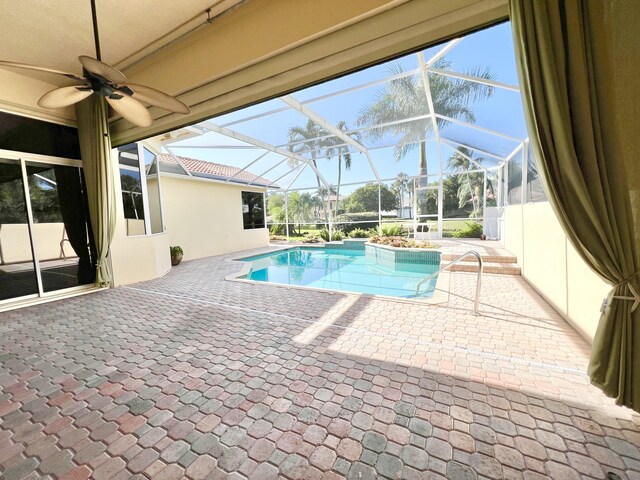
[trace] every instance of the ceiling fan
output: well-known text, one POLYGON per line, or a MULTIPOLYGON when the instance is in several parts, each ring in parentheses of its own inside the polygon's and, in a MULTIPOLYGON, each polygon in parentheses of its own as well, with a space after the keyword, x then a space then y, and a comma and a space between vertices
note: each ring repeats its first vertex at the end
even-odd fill
POLYGON ((38 102, 39 106, 45 108, 60 108, 74 104, 94 94, 104 97, 110 106, 125 119, 140 127, 147 127, 152 124, 153 120, 144 103, 177 113, 186 114, 190 112, 189 107, 179 100, 163 92, 147 86, 127 82, 125 75, 120 71, 101 61, 101 57, 96 15, 95 0, 91 0, 94 35, 97 59, 84 55, 78 57, 84 71, 82 76, 54 69, 21 63, 0 60, 0 66, 19 68, 45 72, 60 75, 83 83, 79 85, 63 87, 52 90, 41 97, 38 102))

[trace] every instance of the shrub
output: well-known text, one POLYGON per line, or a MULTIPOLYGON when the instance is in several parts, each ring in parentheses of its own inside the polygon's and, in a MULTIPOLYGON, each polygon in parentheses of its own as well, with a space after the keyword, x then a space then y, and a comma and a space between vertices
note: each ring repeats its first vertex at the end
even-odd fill
POLYGON ((475 222, 466 222, 466 227, 454 232, 452 236, 456 238, 480 238, 483 232, 483 227, 481 223, 475 222))
POLYGON ((175 256, 183 255, 183 251, 181 247, 179 246, 170 246, 170 253, 171 257, 177 257, 175 256))
POLYGON ((337 216, 337 222, 343 223, 340 227, 343 232, 347 234, 356 229, 365 229, 377 228, 379 223, 378 221, 379 217, 377 212, 363 212, 359 213, 348 213, 337 216), (364 223, 353 223, 351 222, 366 222, 364 223))
MULTIPOLYGON (((344 239, 345 237, 345 233, 339 229, 334 229, 332 232, 332 237, 331 235, 333 241, 340 241, 344 239)), ((329 234, 329 230, 326 228, 322 228, 319 232, 320 237, 326 242, 330 241, 329 234)))
POLYGON ((432 243, 422 241, 418 241, 413 239, 408 239, 404 237, 390 236, 374 236, 369 240, 371 243, 378 244, 400 248, 418 248, 431 249, 438 248, 439 245, 432 243))
POLYGON ((327 228, 323 228, 319 230, 319 236, 326 242, 330 241, 329 240, 329 232, 327 228))
POLYGON ((404 233, 404 229, 401 224, 387 224, 382 226, 382 235, 385 236, 402 236, 404 233))
POLYGON ((366 230, 361 228, 356 228, 352 230, 351 230, 348 235, 349 238, 368 238, 377 234, 377 231, 374 229, 370 229, 366 230))
POLYGON ((338 229, 334 229, 332 233, 332 240, 335 241, 342 241, 345 237, 345 233, 338 229))

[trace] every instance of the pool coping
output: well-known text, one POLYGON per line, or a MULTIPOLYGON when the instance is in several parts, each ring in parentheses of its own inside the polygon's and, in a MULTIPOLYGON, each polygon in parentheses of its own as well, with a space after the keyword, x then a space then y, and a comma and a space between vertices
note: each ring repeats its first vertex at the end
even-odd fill
POLYGON ((408 298, 374 294, 353 292, 320 288, 300 285, 293 285, 265 282, 241 278, 249 273, 251 268, 251 262, 243 261, 244 258, 293 249, 301 247, 322 248, 332 243, 341 244, 344 242, 328 242, 323 244, 276 246, 265 247, 262 253, 258 252, 250 255, 237 255, 224 260, 229 263, 240 264, 241 268, 239 272, 233 273, 225 276, 225 281, 230 281, 243 283, 247 284, 273 286, 280 288, 291 289, 297 289, 321 292, 329 294, 341 294, 358 297, 371 298, 398 301, 403 303, 434 304, 443 304, 449 302, 450 272, 448 271, 439 272, 432 298, 408 298))

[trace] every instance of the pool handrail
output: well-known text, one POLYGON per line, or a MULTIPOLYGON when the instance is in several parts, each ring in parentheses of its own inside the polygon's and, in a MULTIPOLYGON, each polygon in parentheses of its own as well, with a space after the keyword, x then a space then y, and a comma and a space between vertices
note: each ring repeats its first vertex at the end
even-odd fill
POLYGON ((468 256, 472 255, 476 257, 479 265, 476 286, 474 305, 474 313, 478 315, 479 309, 479 303, 481 287, 481 278, 483 271, 483 261, 481 256, 476 250, 470 250, 456 258, 422 280, 417 284, 416 291, 416 297, 418 296, 420 287, 437 275, 451 266, 461 261, 468 256))

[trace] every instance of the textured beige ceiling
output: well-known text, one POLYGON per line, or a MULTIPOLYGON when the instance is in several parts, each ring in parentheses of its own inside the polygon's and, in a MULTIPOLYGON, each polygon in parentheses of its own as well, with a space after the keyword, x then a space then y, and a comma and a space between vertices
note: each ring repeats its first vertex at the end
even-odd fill
MULTIPOLYGON (((81 70, 77 59, 79 55, 95 56, 90 0, 0 0, 0 33, 0 59, 49 67, 80 74, 81 70)), ((211 7, 213 16, 241 2, 237 0, 96 0, 101 49, 103 61, 122 69, 204 22, 206 18, 205 10, 211 7)), ((21 74, 62 85, 69 82, 63 77, 20 70, 21 74)))

